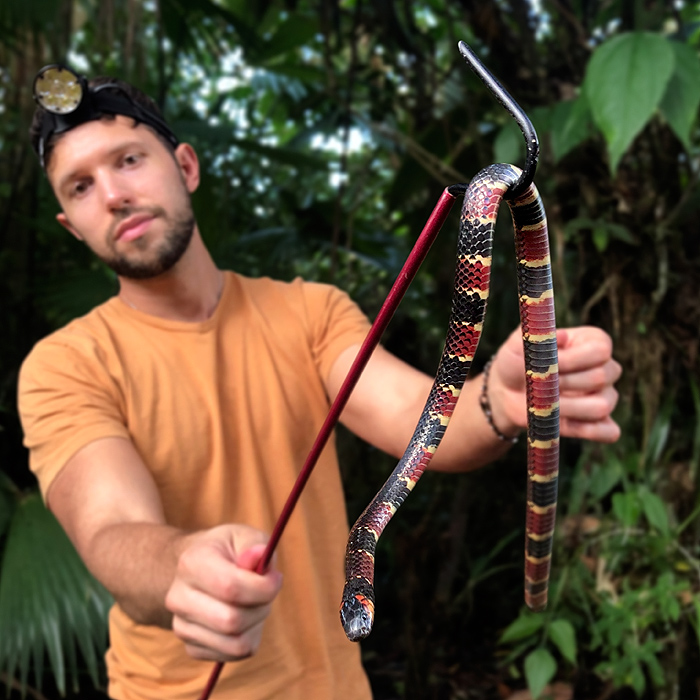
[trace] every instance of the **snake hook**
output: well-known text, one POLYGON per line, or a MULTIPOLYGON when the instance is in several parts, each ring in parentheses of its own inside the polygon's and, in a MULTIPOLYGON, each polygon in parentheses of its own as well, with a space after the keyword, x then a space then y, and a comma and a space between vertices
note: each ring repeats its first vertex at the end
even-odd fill
POLYGON ((539 140, 532 123, 523 110, 505 89, 483 64, 472 50, 464 41, 459 41, 458 46, 460 53, 474 73, 479 77, 495 98, 508 112, 518 124, 526 143, 526 161, 521 175, 517 181, 508 191, 506 198, 511 199, 526 190, 533 181, 539 157, 539 140))

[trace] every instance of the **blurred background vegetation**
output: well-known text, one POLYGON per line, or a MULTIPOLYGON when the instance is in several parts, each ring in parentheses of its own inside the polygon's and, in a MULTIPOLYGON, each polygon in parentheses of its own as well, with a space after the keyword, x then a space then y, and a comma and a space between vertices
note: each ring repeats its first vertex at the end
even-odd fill
MULTIPOLYGON (((564 441, 552 601, 546 613, 534 616, 522 610, 525 453, 521 444, 497 465, 458 478, 428 474, 382 540, 378 560, 378 622, 363 651, 377 699, 505 698, 528 685, 532 695, 593 699, 700 698, 700 498, 700 403, 698 345, 700 334, 699 172, 700 4, 683 0, 314 0, 1 0, 0 10, 0 677, 9 697, 100 696, 109 596, 89 577, 36 494, 15 409, 16 373, 36 340, 115 293, 114 277, 55 223, 56 204, 27 142, 33 75, 45 63, 65 60, 88 75, 109 74, 128 79, 157 98, 178 135, 196 146, 206 172, 194 202, 201 229, 218 263, 248 274, 328 280, 348 290, 373 317, 444 186, 467 180, 491 161, 523 162, 521 139, 506 115, 467 69, 455 48, 459 39, 469 43, 532 117, 544 150, 536 179, 549 215, 559 325, 595 323, 614 336, 616 358, 625 366, 618 413, 624 436, 613 448, 564 441)), ((388 348, 432 373, 437 365, 449 304, 458 213, 456 208, 385 337, 388 348)), ((512 233, 505 213, 497 231, 492 296, 477 370, 517 323, 512 233)), ((357 516, 394 464, 341 431, 339 438, 351 519, 357 516)))

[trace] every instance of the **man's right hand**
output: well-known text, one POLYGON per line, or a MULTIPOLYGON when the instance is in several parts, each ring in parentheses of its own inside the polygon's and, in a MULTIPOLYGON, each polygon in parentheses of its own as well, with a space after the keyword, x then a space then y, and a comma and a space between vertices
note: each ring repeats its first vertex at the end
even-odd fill
POLYGON ((58 474, 48 493, 48 503, 90 570, 110 592, 123 612, 138 624, 171 628, 186 643, 188 651, 194 658, 223 661, 244 658, 254 653, 260 642, 263 622, 281 585, 281 575, 273 568, 262 576, 253 571, 264 550, 266 536, 256 529, 240 524, 224 525, 188 533, 167 524, 156 484, 131 441, 120 437, 95 440, 77 452, 58 474))
POLYGON ((254 569, 263 553, 267 539, 263 533, 249 526, 235 524, 221 526, 186 536, 178 561, 175 578, 167 593, 165 601, 166 608, 173 614, 172 628, 175 634, 185 642, 187 652, 195 659, 217 661, 231 661, 243 659, 255 653, 261 641, 263 624, 270 611, 271 604, 281 587, 281 574, 272 567, 263 575, 255 573, 254 569))

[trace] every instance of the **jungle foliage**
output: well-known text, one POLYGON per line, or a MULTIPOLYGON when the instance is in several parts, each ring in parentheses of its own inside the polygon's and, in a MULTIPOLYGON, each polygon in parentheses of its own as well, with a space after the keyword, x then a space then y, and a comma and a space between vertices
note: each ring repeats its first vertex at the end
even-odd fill
MULTIPOLYGON (((378 622, 363 651, 377 698, 498 698, 527 685, 535 697, 555 678, 581 698, 696 698, 700 681, 700 365, 700 246, 698 234, 700 154, 700 4, 683 0, 545 0, 535 5, 525 0, 374 0, 109 0, 3 0, 0 4, 0 291, 3 331, 0 341, 0 687, 40 699, 104 685, 101 662, 109 597, 79 563, 63 533, 39 502, 14 405, 20 362, 39 338, 114 293, 114 277, 55 223, 56 203, 27 143, 26 130, 32 114, 31 80, 41 65, 65 59, 89 75, 112 74, 132 81, 158 99, 178 135, 196 146, 206 173, 194 201, 200 227, 219 265, 250 274, 328 280, 348 290, 373 317, 444 186, 467 180, 494 160, 521 163, 525 151, 510 119, 467 69, 455 48, 459 39, 468 42, 532 117, 544 148, 536 180, 549 214, 559 326, 592 323, 610 332, 624 372, 618 417, 624 437, 612 448, 564 441, 552 597, 546 613, 524 612, 521 594, 525 451, 520 444, 499 464, 459 478, 427 474, 384 537, 378 555, 378 622)), ((432 373, 439 356, 450 296, 457 217, 455 210, 388 331, 385 343, 394 352, 432 373)), ((477 370, 517 323, 512 237, 505 214, 496 234, 492 297, 477 370)), ((389 460, 341 432, 339 437, 351 519, 357 515, 393 466, 389 460)))

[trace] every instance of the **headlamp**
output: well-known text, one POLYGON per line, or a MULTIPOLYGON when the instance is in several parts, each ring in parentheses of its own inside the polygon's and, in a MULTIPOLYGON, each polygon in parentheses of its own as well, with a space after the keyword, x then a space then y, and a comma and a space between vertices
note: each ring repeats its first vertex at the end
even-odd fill
POLYGON ((134 101, 118 83, 106 83, 90 88, 85 77, 62 65, 52 64, 41 69, 34 80, 33 93, 35 101, 45 112, 41 134, 38 145, 38 154, 42 168, 45 168, 45 145, 52 135, 63 133, 86 122, 99 119, 105 114, 117 114, 126 116, 151 127, 171 143, 173 147, 177 147, 179 141, 165 121, 156 113, 147 107, 134 101))

